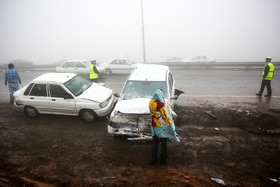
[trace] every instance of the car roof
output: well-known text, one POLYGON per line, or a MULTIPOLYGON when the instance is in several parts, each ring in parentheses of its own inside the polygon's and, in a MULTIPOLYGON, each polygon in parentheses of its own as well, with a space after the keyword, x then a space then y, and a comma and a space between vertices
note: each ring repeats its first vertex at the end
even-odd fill
POLYGON ((166 80, 166 76, 169 71, 169 66, 150 64, 139 64, 136 69, 134 69, 129 78, 128 79, 128 80, 137 81, 164 81, 166 80))
POLYGON ((64 83, 68 81, 73 78, 73 77, 77 75, 74 73, 46 73, 34 79, 32 82, 36 83, 37 82, 43 83, 56 82, 64 83))
POLYGON ((68 60, 64 63, 69 62, 85 62, 87 60, 68 60))

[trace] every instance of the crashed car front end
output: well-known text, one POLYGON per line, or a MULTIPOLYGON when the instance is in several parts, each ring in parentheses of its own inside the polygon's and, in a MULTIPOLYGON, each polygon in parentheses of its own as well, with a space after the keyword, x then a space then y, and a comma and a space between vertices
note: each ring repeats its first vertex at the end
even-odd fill
POLYGON ((111 117, 111 119, 108 118, 108 133, 116 135, 127 136, 133 138, 139 138, 141 137, 145 139, 150 139, 151 135, 150 125, 151 123, 150 114, 131 114, 123 113, 116 111, 115 110, 115 114, 111 117))
POLYGON ((108 133, 110 134, 123 136, 127 136, 131 138, 137 138, 150 139, 151 137, 151 132, 150 128, 151 124, 150 113, 148 106, 149 102, 149 99, 145 98, 138 98, 140 99, 125 100, 119 101, 117 105, 110 115, 110 120, 108 117, 108 133))

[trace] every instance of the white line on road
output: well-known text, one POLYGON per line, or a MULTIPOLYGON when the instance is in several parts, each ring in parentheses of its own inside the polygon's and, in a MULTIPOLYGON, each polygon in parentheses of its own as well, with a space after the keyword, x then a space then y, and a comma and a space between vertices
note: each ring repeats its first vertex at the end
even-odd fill
MULTIPOLYGON (((182 96, 187 97, 206 97, 210 98, 208 97, 219 98, 269 98, 271 97, 266 97, 262 96, 264 97, 252 96, 248 96, 232 95, 190 95, 182 94, 182 96)), ((280 98, 280 96, 273 96, 270 98, 280 98)))

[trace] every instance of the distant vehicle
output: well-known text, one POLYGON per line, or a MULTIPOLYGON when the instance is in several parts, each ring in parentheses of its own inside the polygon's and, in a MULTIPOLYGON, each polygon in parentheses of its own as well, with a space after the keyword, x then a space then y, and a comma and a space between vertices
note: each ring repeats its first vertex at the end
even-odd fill
POLYGON ((25 113, 30 117, 35 117, 39 114, 56 114, 65 115, 80 116, 85 122, 94 122, 100 117, 108 115, 111 111, 113 107, 113 91, 110 89, 95 83, 93 83, 89 80, 72 73, 46 73, 34 79, 30 83, 14 93, 15 101, 14 105, 18 107, 23 108, 25 113))
POLYGON ((182 62, 182 59, 179 57, 170 57, 172 58, 168 58, 167 61, 168 62, 182 62))
POLYGON ((134 69, 138 66, 137 65, 132 63, 131 61, 126 58, 119 58, 117 59, 113 59, 106 63, 103 63, 99 64, 100 67, 105 68, 105 74, 109 75, 110 74, 114 73, 117 74, 128 74, 134 69))
POLYGON ((201 56, 197 56, 191 59, 186 59, 182 62, 202 62, 207 63, 216 62, 214 58, 210 58, 204 55, 199 55, 201 56))
MULTIPOLYGON (((89 72, 89 67, 91 62, 90 61, 80 60, 71 60, 64 62, 62 65, 55 68, 56 72, 61 73, 74 73, 85 76, 88 76, 89 72)), ((96 67, 99 72, 99 73, 104 74, 105 72, 105 68, 100 67, 96 66, 96 67)))
POLYGON ((175 95, 175 81, 172 74, 169 70, 169 66, 146 64, 142 64, 132 71, 127 80, 122 90, 121 94, 115 94, 116 97, 119 97, 118 101, 110 116, 110 119, 108 119, 108 133, 116 135, 129 136, 133 139, 133 138, 137 138, 138 140, 145 139, 151 139, 151 134, 150 127, 151 123, 149 105, 150 100, 153 94, 156 89, 161 89, 163 92, 167 108, 173 109, 173 100, 178 98, 178 95, 175 95))

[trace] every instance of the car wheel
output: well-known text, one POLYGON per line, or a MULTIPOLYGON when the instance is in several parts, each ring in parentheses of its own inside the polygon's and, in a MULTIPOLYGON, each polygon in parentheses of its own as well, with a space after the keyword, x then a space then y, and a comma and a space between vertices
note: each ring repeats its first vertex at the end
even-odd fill
POLYGON ((109 75, 113 72, 109 69, 105 69, 105 74, 107 75, 109 75))
POLYGON ((80 113, 80 117, 85 121, 88 122, 92 122, 96 121, 98 117, 96 113, 93 111, 88 109, 84 109, 86 110, 82 110, 80 113))
POLYGON ((25 114, 30 117, 33 118, 37 116, 38 114, 38 112, 34 107, 30 106, 25 106, 24 109, 25 114))

